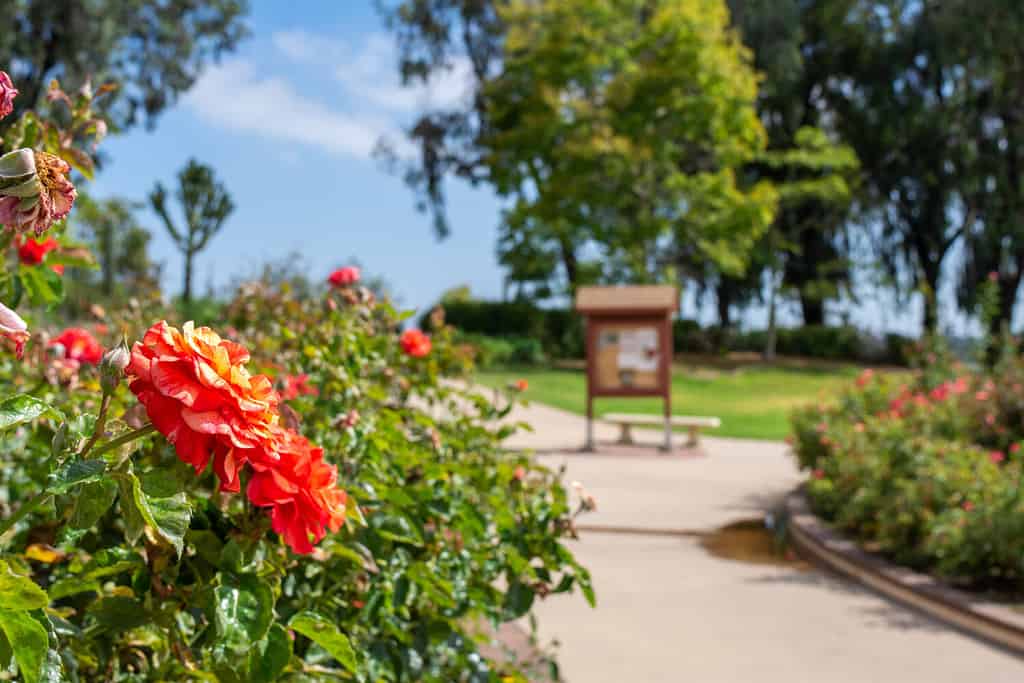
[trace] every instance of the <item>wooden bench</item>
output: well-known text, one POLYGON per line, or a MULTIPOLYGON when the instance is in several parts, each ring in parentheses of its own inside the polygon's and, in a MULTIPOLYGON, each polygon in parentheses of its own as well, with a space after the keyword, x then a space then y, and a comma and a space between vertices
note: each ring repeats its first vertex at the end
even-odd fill
MULTIPOLYGON (((632 431, 632 426, 652 426, 663 427, 666 419, 662 416, 618 413, 611 413, 601 416, 603 420, 620 426, 621 431, 618 443, 623 444, 633 444, 632 431)), ((720 427, 721 423, 720 419, 715 417, 679 416, 670 416, 670 424, 674 427, 687 427, 689 436, 686 446, 695 447, 699 442, 699 434, 701 429, 720 427)))

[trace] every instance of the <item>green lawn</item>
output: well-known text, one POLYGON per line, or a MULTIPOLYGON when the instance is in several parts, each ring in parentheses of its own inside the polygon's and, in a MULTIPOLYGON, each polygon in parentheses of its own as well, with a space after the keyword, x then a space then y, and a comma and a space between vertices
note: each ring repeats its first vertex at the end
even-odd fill
MULTIPOLYGON (((826 399, 839 388, 851 382, 862 369, 855 366, 784 367, 757 365, 724 369, 703 365, 677 365, 673 371, 672 408, 674 414, 716 416, 722 420, 721 428, 707 432, 714 435, 747 438, 784 439, 788 432, 788 415, 793 407, 826 399)), ((498 387, 521 378, 530 382, 525 398, 581 414, 585 413, 585 373, 576 369, 516 368, 507 370, 479 372, 479 380, 487 386, 498 387)), ((610 412, 661 413, 661 400, 654 398, 603 398, 595 400, 595 413, 599 415, 610 412)))

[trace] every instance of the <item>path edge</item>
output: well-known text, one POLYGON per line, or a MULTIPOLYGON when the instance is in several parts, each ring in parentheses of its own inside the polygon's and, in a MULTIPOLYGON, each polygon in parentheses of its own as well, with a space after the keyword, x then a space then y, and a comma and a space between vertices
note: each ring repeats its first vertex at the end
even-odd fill
POLYGON ((1024 656, 1024 613, 1017 612, 1003 605, 982 599, 954 588, 929 575, 891 564, 874 555, 869 555, 854 542, 839 535, 811 511, 804 490, 800 487, 788 495, 785 501, 789 538, 797 552, 816 563, 827 567, 860 583, 894 601, 929 615, 948 625, 977 638, 1000 647, 1018 656, 1024 656))

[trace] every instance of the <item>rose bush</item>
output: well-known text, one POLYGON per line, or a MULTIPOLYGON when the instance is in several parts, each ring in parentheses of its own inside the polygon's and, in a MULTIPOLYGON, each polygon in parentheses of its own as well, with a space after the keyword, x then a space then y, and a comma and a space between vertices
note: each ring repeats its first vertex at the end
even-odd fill
POLYGON ((0 279, 0 332, 13 348, 0 352, 0 677, 35 681, 524 681, 554 662, 520 662, 485 647, 498 624, 528 616, 536 599, 579 589, 593 603, 589 577, 564 544, 575 534, 574 517, 594 504, 579 493, 572 501, 556 473, 500 445, 518 426, 507 421, 517 393, 511 390, 500 404, 472 389, 470 361, 440 322, 431 337, 400 332, 405 316, 358 284, 358 273, 320 296, 301 298, 265 282, 249 283, 217 313, 217 329, 177 320, 175 311, 154 300, 133 300, 124 308, 92 307, 92 318, 67 325, 43 309, 61 300, 63 282, 50 265, 88 265, 81 249, 65 236, 60 218, 74 199, 65 168, 41 154, 51 154, 88 176, 92 146, 106 129, 90 112, 91 90, 72 97, 54 89, 49 101, 70 111, 57 120, 29 111, 4 140, 8 148, 31 150, 0 162, 3 266, 0 279), (25 231, 45 224, 47 251, 20 257, 25 231))
POLYGON ((823 517, 871 548, 918 569, 932 570, 966 586, 999 588, 1015 592, 1024 591, 1024 497, 1021 493, 1022 444, 1024 434, 1024 358, 1008 343, 999 363, 990 369, 970 368, 949 359, 942 349, 925 349, 916 373, 895 378, 866 371, 834 404, 804 407, 792 415, 794 452, 802 468, 811 473, 806 488, 813 508, 823 517))

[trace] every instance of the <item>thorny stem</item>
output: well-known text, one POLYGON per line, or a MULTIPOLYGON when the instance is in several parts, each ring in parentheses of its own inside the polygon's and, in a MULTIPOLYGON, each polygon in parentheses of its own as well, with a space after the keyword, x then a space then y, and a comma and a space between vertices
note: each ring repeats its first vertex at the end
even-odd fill
POLYGON ((107 442, 98 448, 94 454, 95 458, 137 439, 148 435, 156 431, 156 428, 150 423, 130 432, 124 434, 107 442))
POLYGON ((99 414, 92 435, 79 454, 79 458, 84 458, 95 444, 104 431, 109 407, 111 400, 111 396, 108 392, 103 395, 99 414))

